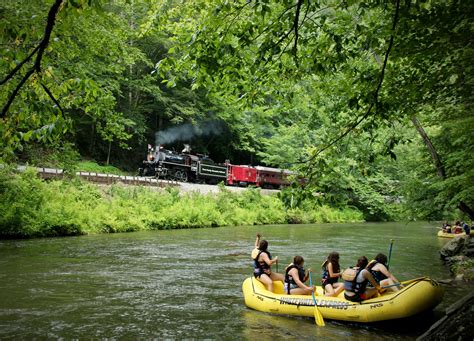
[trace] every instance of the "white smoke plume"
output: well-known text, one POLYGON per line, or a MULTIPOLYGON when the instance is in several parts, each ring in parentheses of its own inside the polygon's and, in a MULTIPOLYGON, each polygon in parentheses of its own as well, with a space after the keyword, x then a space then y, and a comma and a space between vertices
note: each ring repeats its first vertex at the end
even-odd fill
POLYGON ((155 142, 156 146, 162 144, 166 145, 178 141, 189 141, 193 138, 196 137, 214 135, 221 134, 223 127, 222 122, 214 121, 203 122, 203 123, 199 125, 192 125, 191 123, 187 123, 179 126, 169 128, 163 131, 155 132, 155 142))

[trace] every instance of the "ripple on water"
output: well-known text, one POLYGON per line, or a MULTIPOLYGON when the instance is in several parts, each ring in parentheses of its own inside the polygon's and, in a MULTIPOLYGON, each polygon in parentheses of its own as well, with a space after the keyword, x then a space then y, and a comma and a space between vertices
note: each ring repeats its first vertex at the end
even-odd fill
MULTIPOLYGON (((21 339, 48 338, 86 338, 151 339, 155 338, 240 339, 270 339, 275 335, 289 339, 362 340, 401 340, 412 339, 423 331, 416 330, 404 334, 397 326, 366 326, 328 321, 325 328, 315 328, 314 319, 270 315, 250 310, 244 306, 241 288, 243 279, 251 274, 252 266, 250 255, 256 232, 260 232, 269 240, 271 253, 280 257, 280 271, 298 254, 304 255, 306 267, 312 267, 319 276, 320 265, 329 252, 340 251, 342 267, 352 265, 362 252, 370 257, 379 252, 387 252, 390 239, 395 238, 391 265, 398 276, 403 279, 428 274, 436 278, 449 277, 449 271, 439 262, 437 252, 439 248, 435 233, 421 223, 408 226, 401 224, 352 224, 237 227, 212 229, 162 231, 26 241, 0 242, 0 339, 15 337, 21 339)), ((450 300, 462 295, 462 290, 452 289, 450 300)))

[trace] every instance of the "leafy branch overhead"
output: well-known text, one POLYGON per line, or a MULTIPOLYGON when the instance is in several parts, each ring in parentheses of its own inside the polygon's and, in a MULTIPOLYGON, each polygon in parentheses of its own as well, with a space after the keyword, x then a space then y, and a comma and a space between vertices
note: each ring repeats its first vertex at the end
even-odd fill
MULTIPOLYGON (((395 158, 400 144, 415 138, 403 133, 407 127, 416 135, 416 130, 410 126, 414 110, 424 121, 420 124, 448 126, 441 121, 427 121, 434 113, 444 116, 451 110, 451 115, 465 111, 463 105, 473 102, 466 97, 471 87, 466 81, 472 68, 465 57, 472 54, 472 49, 467 48, 472 31, 469 27, 468 13, 472 13, 472 3, 449 3, 414 1, 383 3, 371 3, 326 1, 322 3, 297 1, 222 2, 214 6, 205 1, 193 1, 190 7, 197 15, 191 26, 172 25, 169 30, 184 44, 175 46, 170 51, 172 58, 161 62, 159 68, 163 76, 180 74, 193 80, 195 88, 204 87, 229 105, 246 112, 247 121, 254 126, 252 139, 272 150, 272 154, 262 150, 266 160, 276 160, 274 155, 284 155, 289 145, 301 146, 301 138, 278 135, 299 129, 282 129, 294 125, 316 137, 302 148, 294 150, 297 162, 310 162, 304 169, 318 181, 321 174, 331 172, 318 157, 330 147, 336 151, 324 154, 326 159, 347 151, 349 145, 383 143, 384 136, 390 142, 381 150, 395 158), (302 98, 301 91, 312 91, 305 102, 306 107, 294 115, 289 115, 302 98), (343 141, 352 132, 355 139, 343 141), (279 147, 273 141, 287 141, 279 147), (452 50, 446 49, 442 44, 453 46, 452 50), (380 54, 386 57, 381 62, 380 54)), ((439 204, 454 207, 457 199, 449 182, 441 179, 446 185, 449 200, 439 204)), ((472 186, 466 186, 461 190, 471 203, 473 197, 465 192, 472 186)), ((439 160, 451 159, 441 151, 439 160)), ((463 174, 463 183, 468 184, 469 175, 463 174)), ((468 165, 472 157, 463 160, 463 165, 468 165)), ((437 135, 438 129, 427 132, 437 135)), ((451 170, 457 175, 459 167, 451 170)))
MULTIPOLYGON (((12 103, 26 81, 35 73, 41 78, 41 62, 46 49, 49 43, 56 20, 57 13, 59 12, 64 0, 56 0, 54 4, 51 7, 48 14, 47 21, 43 38, 41 41, 26 58, 17 65, 0 83, 1 86, 14 77, 21 69, 24 65, 32 59, 35 54, 36 58, 34 64, 24 75, 9 97, 1 112, 0 117, 5 117, 12 103)), ((41 82, 41 85, 48 95, 61 111, 63 111, 57 100, 45 84, 41 82)))
POLYGON ((27 161, 65 142, 84 156, 135 171, 143 160, 148 143, 154 144, 157 132, 177 126, 198 126, 204 122, 218 121, 223 130, 211 137, 174 142, 169 148, 182 148, 181 143, 191 143, 196 152, 209 153, 217 162, 229 159, 238 164, 256 164, 299 170, 307 180, 306 192, 298 194, 295 187, 286 198, 325 193, 312 198, 318 202, 339 206, 354 206, 363 211, 366 219, 392 219, 396 217, 434 219, 456 212, 456 206, 466 213, 474 206, 474 173, 472 95, 473 52, 472 1, 426 1, 422 0, 392 1, 215 0, 159 1, 149 0, 104 2, 82 0, 0 1, 0 87, 0 148, 2 160, 27 161))

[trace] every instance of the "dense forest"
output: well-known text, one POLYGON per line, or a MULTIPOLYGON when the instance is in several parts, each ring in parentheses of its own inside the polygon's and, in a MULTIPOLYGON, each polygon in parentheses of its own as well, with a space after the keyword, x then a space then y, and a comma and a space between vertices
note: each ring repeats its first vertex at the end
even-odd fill
POLYGON ((473 2, 458 0, 326 1, 292 0, 116 0, 112 1, 86 0, 19 0, 0 2, 0 107, 0 160, 2 164, 28 164, 73 169, 79 160, 90 160, 134 173, 145 156, 148 144, 154 145, 167 132, 177 133, 166 141, 169 148, 181 149, 183 143, 190 143, 195 151, 208 154, 216 161, 230 160, 236 164, 256 164, 296 170, 308 180, 304 188, 292 187, 282 193, 283 204, 293 206, 310 198, 321 205, 360 210, 366 220, 425 219, 474 219, 474 119, 472 103, 473 87, 473 2))

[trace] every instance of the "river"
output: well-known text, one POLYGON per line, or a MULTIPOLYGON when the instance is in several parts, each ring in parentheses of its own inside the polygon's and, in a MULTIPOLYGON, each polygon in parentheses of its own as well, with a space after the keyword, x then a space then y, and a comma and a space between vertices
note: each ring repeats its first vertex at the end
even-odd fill
POLYGON ((401 280, 427 275, 435 279, 450 278, 449 270, 439 260, 439 249, 446 241, 436 237, 437 230, 434 224, 423 222, 411 223, 379 223, 251 226, 180 230, 171 230, 44 239, 0 241, 0 339, 88 339, 93 338, 126 339, 175 338, 269 340, 274 338, 307 339, 321 337, 327 340, 351 339, 356 340, 399 340, 414 339, 425 331, 443 312, 445 308, 464 295, 470 289, 460 286, 446 288, 449 293, 433 313, 403 322, 403 329, 397 321, 368 325, 327 321, 325 327, 316 327, 313 319, 270 315, 245 308, 241 289, 242 280, 251 274, 250 253, 258 231, 269 241, 269 250, 280 258, 280 271, 297 253, 305 257, 305 265, 320 273, 320 265, 330 251, 339 251, 341 267, 353 265, 357 257, 364 254, 371 260, 379 251, 388 254, 390 239, 394 239, 390 270, 401 280))

